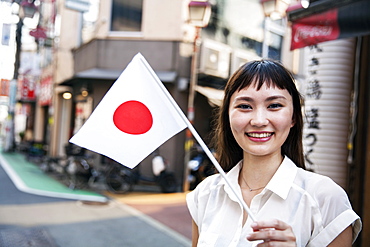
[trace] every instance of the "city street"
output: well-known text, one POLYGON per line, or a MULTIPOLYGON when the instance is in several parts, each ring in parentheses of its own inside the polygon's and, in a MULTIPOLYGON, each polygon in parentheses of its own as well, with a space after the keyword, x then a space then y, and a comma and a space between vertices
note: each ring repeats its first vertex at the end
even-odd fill
MULTIPOLYGON (((130 247, 141 246, 190 246, 191 219, 185 204, 185 194, 181 193, 167 194, 133 192, 126 195, 118 195, 106 194, 108 201, 94 201, 60 198, 49 196, 43 196, 26 193, 19 191, 2 166, 0 167, 0 246, 6 247, 41 246, 75 247, 126 246, 130 247)), ((25 163, 25 170, 31 164, 25 163)), ((6 159, 1 159, 2 163, 7 163, 6 159)))

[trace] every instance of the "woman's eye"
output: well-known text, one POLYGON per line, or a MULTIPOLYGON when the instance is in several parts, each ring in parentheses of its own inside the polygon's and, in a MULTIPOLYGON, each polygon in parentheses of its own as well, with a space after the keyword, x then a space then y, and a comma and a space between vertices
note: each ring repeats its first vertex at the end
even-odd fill
POLYGON ((275 109, 283 107, 282 105, 278 103, 275 103, 270 105, 269 104, 268 108, 273 109, 275 109))
POLYGON ((244 109, 252 109, 250 105, 245 104, 241 104, 237 106, 237 108, 244 109))

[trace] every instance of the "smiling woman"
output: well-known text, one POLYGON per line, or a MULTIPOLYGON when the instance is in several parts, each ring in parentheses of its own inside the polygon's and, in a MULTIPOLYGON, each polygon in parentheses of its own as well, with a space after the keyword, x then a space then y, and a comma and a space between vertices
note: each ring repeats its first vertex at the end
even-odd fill
MULTIPOLYGON (((261 109, 261 103, 257 109, 252 110, 252 102, 255 109, 257 105, 256 100, 264 98, 265 104, 265 111, 271 114, 276 111, 281 113, 281 109, 291 108, 293 116, 288 118, 293 121, 294 125, 289 132, 287 139, 282 146, 282 154, 287 155, 299 167, 305 168, 304 163, 302 141, 302 137, 303 119, 301 111, 301 105, 302 99, 295 85, 292 75, 281 65, 272 61, 265 61, 258 63, 257 62, 246 64, 236 71, 230 79, 225 90, 225 97, 219 113, 219 120, 216 132, 215 146, 219 147, 218 154, 221 164, 227 172, 239 162, 243 157, 243 150, 236 141, 232 134, 230 116, 232 106, 239 103, 239 108, 250 108, 253 114, 257 113, 256 117, 260 117, 265 115, 261 109), (245 102, 242 105, 241 101, 245 102)), ((254 118, 253 123, 262 120, 254 118)))
POLYGON ((345 191, 329 178, 305 170, 302 143, 303 120, 301 108, 301 97, 295 86, 293 77, 279 62, 267 60, 249 62, 238 69, 230 78, 225 88, 225 96, 219 113, 214 142, 220 164, 227 173, 226 175, 233 188, 250 208, 257 221, 252 221, 251 215, 244 211, 241 203, 237 201, 219 174, 208 177, 199 184, 196 189, 187 195, 187 204, 193 220, 193 246, 255 246, 260 243, 271 242, 285 246, 338 246, 338 242, 344 246, 351 246, 361 229, 361 219, 352 209, 345 191))
POLYGON ((283 90, 272 86, 268 87, 267 85, 262 86, 258 91, 255 84, 234 93, 231 98, 229 111, 230 125, 231 130, 236 141, 246 154, 257 155, 264 155, 276 153, 280 154, 281 148, 287 137, 293 124, 293 109, 292 98, 287 90, 283 90))

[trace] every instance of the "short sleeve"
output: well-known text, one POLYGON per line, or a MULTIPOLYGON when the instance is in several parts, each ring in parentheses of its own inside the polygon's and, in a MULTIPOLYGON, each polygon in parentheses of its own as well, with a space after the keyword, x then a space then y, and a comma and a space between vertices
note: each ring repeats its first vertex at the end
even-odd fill
POLYGON ((349 226, 352 225, 353 233, 353 242, 355 241, 362 227, 361 221, 358 215, 353 210, 347 195, 343 189, 329 178, 326 178, 321 180, 317 185, 316 183, 317 188, 326 188, 321 190, 317 190, 314 196, 320 210, 321 218, 320 220, 323 228, 310 242, 308 246, 326 246, 332 242, 339 234, 349 226))
POLYGON ((198 225, 198 201, 196 197, 197 197, 196 195, 198 194, 196 189, 187 194, 186 197, 187 206, 191 216, 195 223, 198 225))
POLYGON ((195 189, 187 194, 186 199, 188 209, 192 218, 199 228, 201 227, 201 220, 204 216, 206 209, 206 205, 210 195, 210 191, 214 184, 217 184, 219 180, 219 174, 216 174, 209 176, 206 178, 200 183, 199 183, 195 189))

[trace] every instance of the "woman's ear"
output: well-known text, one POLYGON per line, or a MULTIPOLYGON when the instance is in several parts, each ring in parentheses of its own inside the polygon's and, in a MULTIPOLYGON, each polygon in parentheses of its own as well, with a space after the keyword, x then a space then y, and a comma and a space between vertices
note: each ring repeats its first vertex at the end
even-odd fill
POLYGON ((295 120, 293 116, 291 123, 291 129, 295 124, 295 120))

